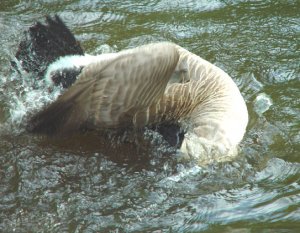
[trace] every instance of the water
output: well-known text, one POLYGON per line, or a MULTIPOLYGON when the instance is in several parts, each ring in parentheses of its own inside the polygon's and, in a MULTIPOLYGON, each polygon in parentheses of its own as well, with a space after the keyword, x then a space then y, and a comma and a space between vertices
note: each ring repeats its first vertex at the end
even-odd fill
POLYGON ((0 6, 0 155, 0 232, 296 232, 300 230, 300 144, 300 103, 300 39, 300 2, 296 0, 282 1, 243 1, 239 0, 189 1, 160 0, 144 2, 132 0, 122 1, 24 1, 2 0, 0 6), (49 96, 28 89, 29 77, 21 82, 10 70, 10 64, 23 30, 37 20, 42 20, 43 15, 58 13, 72 30, 87 52, 94 54, 105 49, 121 50, 154 41, 166 40, 175 42, 219 66, 231 75, 240 88, 246 100, 250 116, 250 122, 238 157, 235 161, 201 167, 194 164, 183 164, 176 162, 157 135, 150 135, 153 146, 141 144, 140 148, 119 144, 119 139, 102 137, 98 135, 86 135, 61 141, 33 136, 22 131, 23 114, 48 101, 49 96), (267 100, 267 105, 261 105, 259 96, 267 100))

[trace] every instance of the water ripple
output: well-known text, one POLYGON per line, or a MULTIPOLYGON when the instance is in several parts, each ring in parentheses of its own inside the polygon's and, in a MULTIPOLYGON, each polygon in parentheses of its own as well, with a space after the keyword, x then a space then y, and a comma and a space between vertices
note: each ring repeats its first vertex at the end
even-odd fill
POLYGON ((0 52, 0 195, 0 232, 184 232, 272 232, 276 230, 284 232, 298 232, 300 219, 299 155, 299 39, 299 0, 284 1, 262 0, 253 1, 231 0, 198 1, 168 0, 139 1, 133 0, 117 1, 113 0, 61 1, 56 0, 24 1, 11 0, 1 4, 0 24, 2 48, 0 52), (122 146, 116 154, 110 150, 102 151, 101 146, 109 141, 118 145, 118 140, 86 135, 74 139, 62 140, 58 144, 52 140, 33 136, 20 131, 22 119, 17 114, 34 108, 36 102, 44 102, 49 96, 29 90, 30 78, 21 80, 11 73, 9 63, 14 54, 23 31, 37 19, 42 21, 42 15, 56 13, 60 15, 81 42, 87 53, 98 53, 112 48, 116 51, 154 41, 169 40, 177 43, 219 66, 231 75, 240 88, 248 106, 250 120, 246 135, 241 146, 242 151, 235 161, 202 167, 192 164, 180 164, 174 160, 159 137, 148 135, 154 148, 133 158, 130 152, 125 160, 119 158, 124 151, 122 146), (255 114, 254 101, 261 93, 265 93, 272 99, 273 105, 262 115, 255 114), (31 98, 23 92, 30 92, 31 98), (40 101, 32 102, 41 97, 40 101))

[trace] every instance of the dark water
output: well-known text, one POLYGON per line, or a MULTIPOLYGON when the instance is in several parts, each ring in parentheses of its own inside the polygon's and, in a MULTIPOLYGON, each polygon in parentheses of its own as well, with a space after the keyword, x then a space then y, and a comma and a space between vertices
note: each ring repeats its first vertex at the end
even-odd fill
POLYGON ((128 1, 50 1, 46 0, 32 1, 1 0, 0 9, 0 222, 0 232, 299 232, 300 226, 300 41, 300 4, 299 0, 273 1, 244 1, 232 0, 198 1, 184 0, 128 1), (23 30, 37 20, 43 20, 44 14, 59 14, 81 42, 87 52, 96 53, 109 46, 116 51, 150 42, 164 40, 173 41, 219 66, 231 75, 240 88, 249 108, 250 120, 240 154, 235 161, 200 167, 195 164, 180 164, 174 160, 159 138, 150 135, 153 147, 143 144, 137 149, 129 145, 119 145, 115 138, 104 138, 97 135, 86 135, 59 141, 35 137, 22 132, 22 113, 38 102, 41 96, 28 96, 29 89, 10 70, 10 64, 23 30), (115 148, 106 148, 111 143, 115 148))

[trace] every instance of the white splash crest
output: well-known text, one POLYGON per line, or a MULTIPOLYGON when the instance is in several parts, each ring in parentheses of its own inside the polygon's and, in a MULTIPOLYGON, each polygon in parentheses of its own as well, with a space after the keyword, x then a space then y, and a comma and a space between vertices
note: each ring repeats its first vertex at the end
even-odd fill
POLYGON ((9 104, 10 122, 14 125, 21 125, 24 120, 28 114, 35 112, 41 109, 48 104, 56 100, 58 96, 62 93, 62 88, 60 87, 51 88, 51 92, 47 83, 43 80, 37 81, 35 84, 35 88, 32 87, 33 81, 29 79, 32 77, 28 74, 21 78, 22 79, 21 83, 16 83, 21 85, 17 87, 10 93, 9 104))

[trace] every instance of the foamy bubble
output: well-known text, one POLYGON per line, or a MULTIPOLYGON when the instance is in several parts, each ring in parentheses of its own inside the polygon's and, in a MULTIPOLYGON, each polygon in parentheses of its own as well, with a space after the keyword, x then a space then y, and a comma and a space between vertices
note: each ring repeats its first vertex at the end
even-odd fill
POLYGON ((269 109, 272 104, 272 99, 268 95, 264 93, 260 93, 256 98, 254 102, 254 111, 260 116, 269 109))

